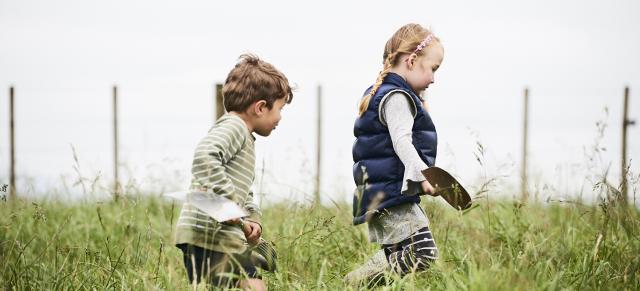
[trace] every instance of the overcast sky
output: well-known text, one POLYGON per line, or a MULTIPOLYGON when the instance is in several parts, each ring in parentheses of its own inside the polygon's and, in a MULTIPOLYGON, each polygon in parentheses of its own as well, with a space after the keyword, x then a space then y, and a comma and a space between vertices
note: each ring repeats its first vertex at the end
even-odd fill
MULTIPOLYGON (((292 104, 286 107, 279 128, 268 138, 258 138, 256 188, 274 201, 285 198, 305 199, 312 190, 315 170, 316 87, 323 85, 323 198, 350 202, 353 185, 351 174, 352 129, 360 96, 380 71, 384 42, 402 25, 413 21, 430 27, 446 47, 444 60, 427 95, 440 138, 437 164, 451 171, 473 190, 490 177, 508 175, 494 191, 514 196, 520 168, 522 143, 522 90, 530 87, 530 172, 534 182, 531 189, 544 198, 579 194, 584 187, 590 161, 584 156, 597 137, 596 121, 606 121, 601 167, 611 166, 610 176, 616 182, 620 171, 620 130, 623 89, 628 85, 631 89, 630 117, 640 121, 640 1, 384 1, 184 1, 0 1, 0 89, 0 183, 8 183, 9 154, 8 131, 8 87, 16 86, 16 130, 19 183, 24 191, 56 193, 78 192, 79 186, 66 190, 63 181, 71 184, 76 177, 71 145, 76 149, 83 176, 98 177, 105 185, 112 180, 113 165, 111 87, 117 83, 120 93, 120 126, 122 174, 145 191, 180 190, 188 185, 190 165, 194 147, 213 122, 213 84, 223 81, 241 53, 253 52, 283 71, 298 88, 292 104), (485 157, 482 167, 476 160, 478 141, 485 147, 485 157)), ((636 175, 640 158, 640 126, 629 127, 629 157, 636 175)))

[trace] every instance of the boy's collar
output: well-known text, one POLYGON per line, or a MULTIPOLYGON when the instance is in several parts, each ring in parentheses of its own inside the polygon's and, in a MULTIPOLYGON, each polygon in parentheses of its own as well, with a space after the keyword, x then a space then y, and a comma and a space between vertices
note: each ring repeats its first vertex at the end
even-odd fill
POLYGON ((221 117, 221 119, 226 116, 228 116, 228 118, 236 118, 240 120, 244 126, 248 135, 250 135, 254 142, 256 139, 253 132, 250 132, 245 120, 242 118, 237 114, 230 112, 227 113, 221 117))

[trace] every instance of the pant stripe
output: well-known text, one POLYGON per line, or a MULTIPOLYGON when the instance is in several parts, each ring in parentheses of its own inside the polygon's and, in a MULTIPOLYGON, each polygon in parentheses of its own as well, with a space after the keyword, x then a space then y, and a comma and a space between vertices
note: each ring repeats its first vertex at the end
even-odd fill
POLYGON ((419 230, 410 237, 399 243, 382 246, 385 252, 388 261, 397 272, 403 275, 413 270, 422 270, 427 269, 432 262, 438 258, 438 250, 432 235, 428 227, 426 227, 419 230))

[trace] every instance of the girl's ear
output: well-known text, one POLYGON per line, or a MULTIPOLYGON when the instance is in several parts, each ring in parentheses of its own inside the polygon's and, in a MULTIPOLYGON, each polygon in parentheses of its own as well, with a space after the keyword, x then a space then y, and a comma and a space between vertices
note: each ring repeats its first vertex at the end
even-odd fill
POLYGON ((415 53, 411 53, 407 58, 405 61, 407 65, 409 70, 412 70, 414 66, 417 55, 415 53))
POLYGON ((266 100, 260 100, 255 103, 254 104, 254 113, 258 116, 262 116, 267 110, 267 104, 266 100))

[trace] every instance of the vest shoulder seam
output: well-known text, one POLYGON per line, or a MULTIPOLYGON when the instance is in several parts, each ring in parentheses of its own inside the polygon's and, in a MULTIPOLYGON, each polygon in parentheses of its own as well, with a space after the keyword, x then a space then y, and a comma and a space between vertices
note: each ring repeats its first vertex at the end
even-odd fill
POLYGON ((413 97, 406 91, 402 89, 393 89, 385 94, 382 98, 378 105, 378 117, 379 121, 382 125, 386 127, 387 125, 382 116, 382 108, 384 103, 386 99, 395 93, 401 93, 405 95, 412 102, 410 102, 413 107, 413 109, 412 114, 414 119, 416 118, 417 114, 417 105, 415 104, 415 100, 413 100, 413 97))

